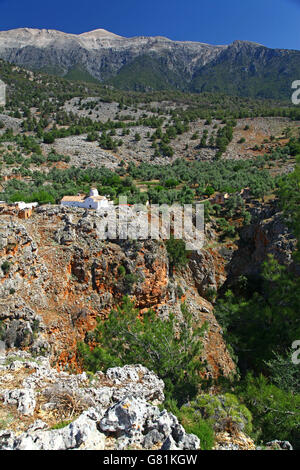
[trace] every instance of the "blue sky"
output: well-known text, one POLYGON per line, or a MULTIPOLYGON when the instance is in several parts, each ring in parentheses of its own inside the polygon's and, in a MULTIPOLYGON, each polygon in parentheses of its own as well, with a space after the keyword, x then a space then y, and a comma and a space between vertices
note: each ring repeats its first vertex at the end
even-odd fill
POLYGON ((227 44, 236 39, 249 40, 263 44, 269 47, 300 49, 300 37, 299 33, 300 17, 300 0, 146 0, 4 0, 0 0, 0 30, 4 30, 22 27, 57 29, 66 32, 79 33, 99 28, 103 28, 120 35, 128 37, 140 35, 150 36, 159 35, 168 37, 175 40, 190 40, 218 44, 227 44))

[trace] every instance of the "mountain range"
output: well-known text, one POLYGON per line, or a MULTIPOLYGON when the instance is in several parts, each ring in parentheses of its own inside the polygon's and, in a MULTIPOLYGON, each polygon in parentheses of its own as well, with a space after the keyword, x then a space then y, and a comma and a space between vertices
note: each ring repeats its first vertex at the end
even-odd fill
POLYGON ((294 80, 300 79, 300 50, 271 49, 256 43, 238 40, 228 45, 211 45, 198 42, 182 41, 173 41, 164 37, 142 37, 125 38, 101 29, 77 35, 65 33, 56 30, 20 28, 0 32, 0 58, 12 63, 28 68, 58 75, 71 79, 77 79, 85 81, 97 81, 123 89, 141 91, 164 90, 175 90, 199 93, 204 92, 219 92, 247 97, 264 98, 287 99, 291 96, 291 85, 294 80))

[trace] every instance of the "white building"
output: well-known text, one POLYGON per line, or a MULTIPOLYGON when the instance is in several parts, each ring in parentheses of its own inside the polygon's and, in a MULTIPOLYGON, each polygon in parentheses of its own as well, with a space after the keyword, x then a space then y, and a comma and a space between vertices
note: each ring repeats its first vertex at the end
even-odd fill
POLYGON ((6 85, 0 78, 0 106, 5 106, 6 104, 6 85))
POLYGON ((32 209, 37 207, 38 206, 38 202, 26 203, 22 201, 19 201, 14 203, 15 207, 20 210, 28 209, 32 209))
POLYGON ((91 188, 90 192, 88 197, 83 195, 73 196, 64 196, 61 201, 61 205, 71 207, 77 207, 89 209, 102 210, 108 209, 112 206, 112 202, 105 196, 100 196, 96 188, 91 188))

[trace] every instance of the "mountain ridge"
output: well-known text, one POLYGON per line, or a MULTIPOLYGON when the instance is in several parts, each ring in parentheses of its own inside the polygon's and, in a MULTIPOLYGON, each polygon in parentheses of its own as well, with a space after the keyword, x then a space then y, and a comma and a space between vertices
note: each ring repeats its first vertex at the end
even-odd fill
POLYGON ((149 37, 139 36, 129 38, 120 36, 100 28, 92 31, 76 34, 47 29, 19 28, 0 32, 0 58, 12 63, 35 70, 54 71, 58 75, 82 79, 82 76, 90 76, 98 81, 124 89, 143 91, 166 89, 197 92, 214 91, 251 97, 287 99, 290 94, 291 82, 300 78, 300 50, 272 49, 254 42, 237 40, 228 45, 213 45, 192 41, 176 41, 160 36, 149 37), (85 72, 77 75, 78 68, 85 72))

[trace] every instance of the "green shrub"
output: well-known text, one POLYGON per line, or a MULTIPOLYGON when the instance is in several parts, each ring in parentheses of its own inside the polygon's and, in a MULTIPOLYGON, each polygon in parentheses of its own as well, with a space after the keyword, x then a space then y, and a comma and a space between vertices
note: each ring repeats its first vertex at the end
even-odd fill
POLYGON ((201 450, 210 450, 213 448, 215 441, 215 435, 213 427, 209 422, 205 420, 192 408, 187 406, 183 406, 177 414, 178 419, 188 434, 195 434, 200 440, 200 446, 201 450))
POLYGON ((166 180, 164 184, 166 188, 176 188, 174 187, 178 186, 179 182, 177 179, 173 178, 170 178, 166 180))
POLYGON ((131 293, 132 290, 134 285, 138 280, 139 279, 137 275, 132 273, 128 273, 127 275, 126 273, 123 279, 124 288, 126 293, 131 293))
POLYGON ((278 354, 274 353, 274 358, 265 363, 268 367, 270 375, 270 381, 282 390, 296 394, 300 394, 300 382, 299 365, 292 362, 292 356, 294 351, 295 350, 291 349, 282 356, 278 354))
POLYGON ((122 306, 111 311, 106 321, 99 320, 97 328, 86 337, 86 343, 78 343, 78 355, 83 367, 87 370, 94 372, 116 366, 139 363, 152 370, 165 382, 165 391, 167 398, 176 400, 181 406, 188 399, 196 395, 201 381, 200 372, 203 368, 204 364, 200 358, 202 349, 202 338, 206 327, 206 323, 199 328, 192 324, 192 315, 183 303, 182 308, 182 321, 177 321, 172 313, 167 320, 163 320, 150 310, 140 318, 139 311, 135 309, 129 298, 125 297, 122 306), (90 340, 95 347, 91 350, 88 343, 90 340))
POLYGON ((45 144, 51 144, 55 142, 55 136, 54 134, 49 132, 44 135, 44 139, 43 140, 45 144))
POLYGON ((272 384, 262 375, 256 378, 249 374, 237 389, 240 397, 252 414, 257 436, 261 438, 263 442, 268 442, 274 440, 289 440, 295 449, 300 449, 300 435, 299 431, 300 415, 300 394, 294 394, 289 391, 285 391, 272 384))
POLYGON ((99 133, 95 132, 97 131, 93 131, 89 133, 88 132, 86 139, 86 141, 91 142, 97 141, 97 140, 99 137, 99 133))
POLYGON ((180 298, 184 295, 184 291, 182 287, 179 285, 177 285, 176 290, 176 294, 178 298, 180 298))
POLYGON ((10 264, 8 261, 4 261, 1 266, 1 268, 3 272, 5 275, 8 274, 8 273, 10 270, 11 265, 10 264))
POLYGON ((53 430, 55 430, 62 429, 68 426, 72 421, 73 420, 64 420, 62 421, 58 423, 57 423, 50 428, 53 430))
POLYGON ((118 268, 118 274, 122 277, 124 277, 126 273, 126 270, 124 266, 122 265, 121 264, 118 268))
POLYGON ((213 303, 216 299, 217 295, 217 290, 215 288, 211 287, 207 289, 206 290, 204 296, 208 301, 213 303))
POLYGON ((178 267, 183 266, 187 263, 188 259, 187 256, 186 247, 184 241, 180 239, 176 239, 172 235, 169 240, 166 241, 166 247, 169 259, 170 265, 170 267, 171 271, 174 267, 178 267))
POLYGON ((205 394, 197 396, 188 406, 193 410, 195 414, 199 414, 202 418, 210 423, 214 427, 215 431, 223 431, 229 424, 248 434, 252 433, 252 417, 251 413, 244 404, 240 403, 239 399, 235 395, 228 393, 216 396, 205 394))
POLYGON ((221 218, 219 219, 218 220, 218 230, 221 231, 224 237, 228 236, 229 237, 234 237, 236 232, 235 226, 230 224, 226 219, 222 218, 221 218))

